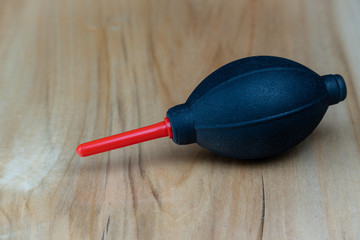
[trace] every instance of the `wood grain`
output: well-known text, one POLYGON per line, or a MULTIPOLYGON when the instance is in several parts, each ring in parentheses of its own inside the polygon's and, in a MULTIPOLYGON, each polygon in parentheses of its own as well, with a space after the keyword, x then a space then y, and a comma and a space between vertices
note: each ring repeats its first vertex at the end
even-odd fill
POLYGON ((0 239, 276 239, 359 239, 360 233, 360 31, 360 2, 356 0, 296 0, 292 1, 272 0, 191 0, 178 1, 162 0, 78 0, 74 1, 36 0, 1 0, 0 8, 0 239), (346 101, 331 108, 316 131, 303 143, 283 155, 262 161, 240 161, 225 158, 209 152, 195 145, 177 146, 166 138, 86 158, 79 158, 74 151, 79 143, 160 121, 169 107, 184 102, 193 89, 206 75, 227 62, 247 56, 264 54, 286 57, 301 62, 321 74, 338 73, 343 75, 348 85, 348 97, 346 101))

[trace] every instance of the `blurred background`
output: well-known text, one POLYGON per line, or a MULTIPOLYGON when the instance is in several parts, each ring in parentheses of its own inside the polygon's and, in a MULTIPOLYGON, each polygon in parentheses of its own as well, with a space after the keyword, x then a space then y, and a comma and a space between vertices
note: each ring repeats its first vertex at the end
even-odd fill
POLYGON ((183 0, 64 0, 1 0, 0 5, 0 239, 341 239, 356 239, 360 234, 360 139, 360 104, 359 100, 360 80, 360 2, 356 0, 291 0, 183 0), (253 55, 272 55, 289 58, 305 65, 320 74, 337 73, 344 77, 348 87, 348 97, 346 101, 329 110, 323 121, 310 138, 288 153, 266 160, 252 163, 225 158, 209 152, 195 145, 178 147, 166 138, 82 159, 75 154, 76 146, 82 142, 162 121, 168 108, 185 101, 194 88, 211 72, 230 61, 253 55))

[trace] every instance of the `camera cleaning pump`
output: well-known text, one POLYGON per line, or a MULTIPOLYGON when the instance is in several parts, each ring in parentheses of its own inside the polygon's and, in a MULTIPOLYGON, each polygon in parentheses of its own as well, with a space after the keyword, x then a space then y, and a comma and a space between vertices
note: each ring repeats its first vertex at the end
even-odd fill
POLYGON ((156 124, 119 134, 81 144, 77 147, 77 153, 83 157, 146 141, 168 136, 177 144, 187 144, 196 143, 209 150, 228 157, 243 159, 251 159, 268 157, 282 153, 305 139, 316 127, 323 117, 329 106, 344 100, 347 94, 345 82, 340 75, 329 75, 321 76, 303 65, 283 58, 267 56, 257 56, 237 60, 221 67, 203 80, 192 93, 185 103, 173 107, 168 110, 164 121, 156 124))

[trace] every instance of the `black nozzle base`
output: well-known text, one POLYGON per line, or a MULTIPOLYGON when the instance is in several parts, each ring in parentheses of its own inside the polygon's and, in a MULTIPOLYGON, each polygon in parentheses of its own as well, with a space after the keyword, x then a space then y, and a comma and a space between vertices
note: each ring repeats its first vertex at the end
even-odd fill
POLYGON ((196 133, 194 127, 194 119, 188 105, 186 103, 184 104, 176 105, 168 110, 167 115, 168 119, 169 119, 172 130, 173 136, 172 140, 177 144, 181 145, 195 143, 196 141, 196 133))

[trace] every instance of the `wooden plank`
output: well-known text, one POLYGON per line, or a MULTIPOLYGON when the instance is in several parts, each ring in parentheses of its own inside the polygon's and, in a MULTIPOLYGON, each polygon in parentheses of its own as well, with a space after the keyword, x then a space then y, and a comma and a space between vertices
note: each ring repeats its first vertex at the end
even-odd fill
POLYGON ((358 46, 360 39, 360 2, 355 0, 338 1, 222 0, 171 1, 167 0, 96 1, 0 0, 0 233, 0 239, 355 239, 360 235, 360 95, 360 50, 358 46), (260 161, 242 161, 225 158, 209 152, 195 145, 177 146, 166 138, 86 158, 79 158, 75 153, 76 146, 82 142, 161 121, 169 107, 184 102, 193 89, 206 75, 227 62, 251 55, 273 55, 285 57, 301 62, 321 74, 338 73, 343 75, 348 86, 348 97, 345 102, 330 108, 322 123, 306 141, 283 155, 260 161))

